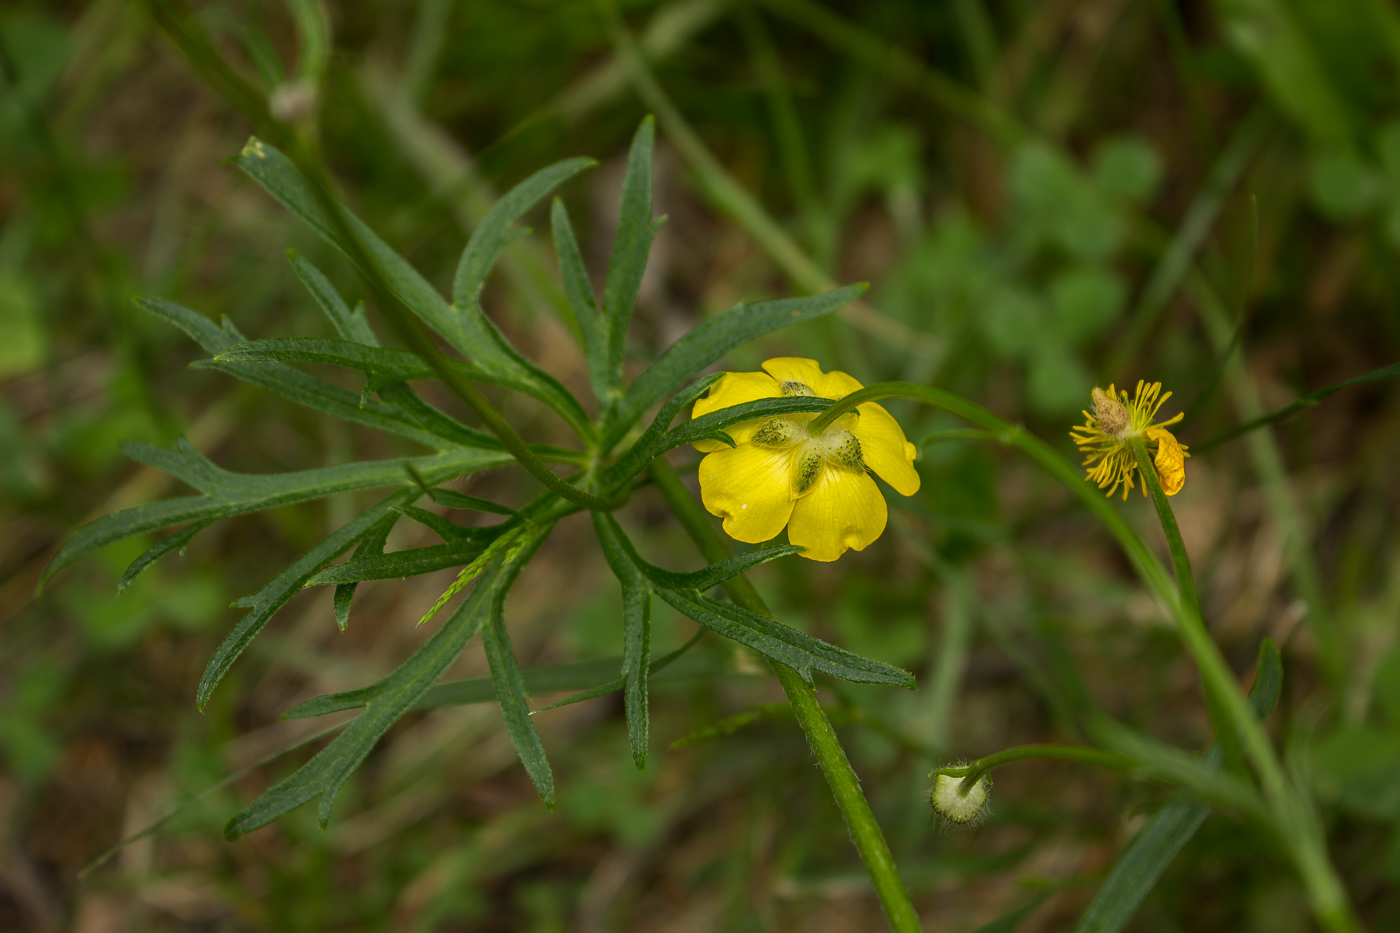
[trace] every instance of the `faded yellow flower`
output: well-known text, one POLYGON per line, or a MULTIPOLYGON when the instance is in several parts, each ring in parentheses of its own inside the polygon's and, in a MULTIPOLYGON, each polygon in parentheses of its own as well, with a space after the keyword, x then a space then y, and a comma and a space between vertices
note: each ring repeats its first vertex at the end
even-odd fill
MULTIPOLYGON (((1183 488, 1185 475, 1184 462, 1188 450, 1165 428, 1183 419, 1181 412, 1165 422, 1153 424, 1152 420, 1172 392, 1159 395, 1161 383, 1147 384, 1140 380, 1137 384, 1134 398, 1130 402, 1126 391, 1116 392, 1112 384, 1106 392, 1096 387, 1092 390, 1093 414, 1085 410, 1086 424, 1071 431, 1070 436, 1086 456, 1087 479, 1112 496, 1122 483, 1124 501, 1135 483, 1139 463, 1128 444, 1129 437, 1142 436, 1151 452, 1155 444, 1154 463, 1163 491, 1172 496, 1183 488)), ((1145 482, 1142 491, 1148 495, 1145 482)))
MULTIPOLYGON (((820 561, 834 561, 848 549, 862 550, 881 535, 887 522, 887 505, 869 470, 874 472, 905 497, 916 493, 921 480, 912 463, 917 452, 893 417, 880 404, 865 403, 840 417, 818 436, 808 432, 815 413, 751 420, 726 429, 737 445, 731 448, 717 441, 701 441, 694 446, 707 453, 698 471, 705 508, 722 519, 726 534, 748 544, 770 540, 787 526, 789 541, 805 548, 801 556, 820 561)), ((837 400, 863 387, 845 372, 823 373, 815 360, 779 357, 761 364, 766 372, 725 374, 693 408, 693 417, 759 399, 789 396, 809 396, 837 400)))

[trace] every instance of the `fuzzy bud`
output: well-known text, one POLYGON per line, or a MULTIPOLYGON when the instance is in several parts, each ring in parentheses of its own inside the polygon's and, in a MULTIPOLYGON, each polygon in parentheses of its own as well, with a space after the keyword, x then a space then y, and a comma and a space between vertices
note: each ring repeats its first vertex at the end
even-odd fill
POLYGON ((929 801, 935 812, 951 823, 965 825, 975 822, 986 813, 991 783, 989 777, 983 776, 964 794, 961 789, 963 777, 937 773, 929 801))

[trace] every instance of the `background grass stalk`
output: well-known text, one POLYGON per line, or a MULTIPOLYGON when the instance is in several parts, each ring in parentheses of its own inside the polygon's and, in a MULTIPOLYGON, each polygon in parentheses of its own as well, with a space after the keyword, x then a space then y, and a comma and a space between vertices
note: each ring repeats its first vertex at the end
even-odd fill
MULTIPOLYGON (((860 783, 831 724, 813 691, 792 668, 775 662, 771 664, 841 812, 854 843, 864 861, 890 925, 896 933, 912 933, 923 929, 885 838, 860 787, 860 783)), ((707 562, 717 563, 731 557, 728 547, 711 525, 710 520, 664 457, 655 459, 649 468, 657 487, 707 562)), ((771 610, 751 582, 742 574, 727 581, 723 587, 737 605, 771 618, 771 610)))
POLYGON ((1235 684, 1234 676, 1207 630, 1184 543, 1176 521, 1141 435, 1127 439, 1137 461, 1141 477, 1152 499, 1165 535, 1178 579, 1179 631, 1198 668, 1207 690, 1224 709, 1242 741, 1258 777, 1278 828, 1304 881, 1311 905, 1320 925, 1334 933, 1349 933, 1360 929, 1343 886, 1327 858, 1321 832, 1305 806, 1287 780, 1268 737, 1235 684))

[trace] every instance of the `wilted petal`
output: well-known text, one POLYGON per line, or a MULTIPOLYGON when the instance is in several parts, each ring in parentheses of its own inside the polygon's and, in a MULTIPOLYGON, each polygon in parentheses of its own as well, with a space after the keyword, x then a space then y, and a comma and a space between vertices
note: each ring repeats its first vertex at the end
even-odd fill
POLYGON ((1154 460, 1160 483, 1166 495, 1175 495, 1183 488, 1185 475, 1184 460, 1187 455, 1172 433, 1162 428, 1152 428, 1145 432, 1149 439, 1156 441, 1158 445, 1154 460))

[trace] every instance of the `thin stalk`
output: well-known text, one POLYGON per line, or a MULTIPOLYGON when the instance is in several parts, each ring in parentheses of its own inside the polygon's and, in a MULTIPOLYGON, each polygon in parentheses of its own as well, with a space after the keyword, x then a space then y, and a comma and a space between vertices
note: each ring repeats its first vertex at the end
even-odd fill
POLYGON ((1327 858, 1321 831, 1287 780, 1270 741, 1239 690, 1234 677, 1205 625, 1187 553, 1176 521, 1141 435, 1128 438, 1144 483, 1152 499, 1168 543, 1179 585, 1180 626, 1183 641, 1191 652, 1208 690, 1224 709, 1245 746, 1275 818, 1308 891, 1315 915, 1325 928, 1336 933, 1348 933, 1360 929, 1344 888, 1327 858))
POLYGON ((965 766, 939 768, 931 772, 929 776, 942 775, 963 778, 958 789, 959 794, 966 795, 984 775, 1003 765, 1026 760, 1056 760, 1071 761, 1096 765, 1120 771, 1129 771, 1137 769, 1139 765, 1135 759, 1119 753, 1087 746, 1071 746, 1044 744, 1035 744, 1010 748, 976 760, 965 766))
MULTIPOLYGON (((805 684, 796 670, 775 661, 772 666, 843 816, 854 843, 864 861, 892 929, 898 933, 922 932, 922 927, 883 834, 860 787, 860 782, 812 688, 805 684)), ((708 517, 664 457, 659 457, 649 466, 657 487, 706 560, 714 564, 730 557, 730 550, 713 528, 708 517)), ((771 611, 747 577, 740 575, 723 584, 728 594, 737 605, 771 618, 771 611)))

